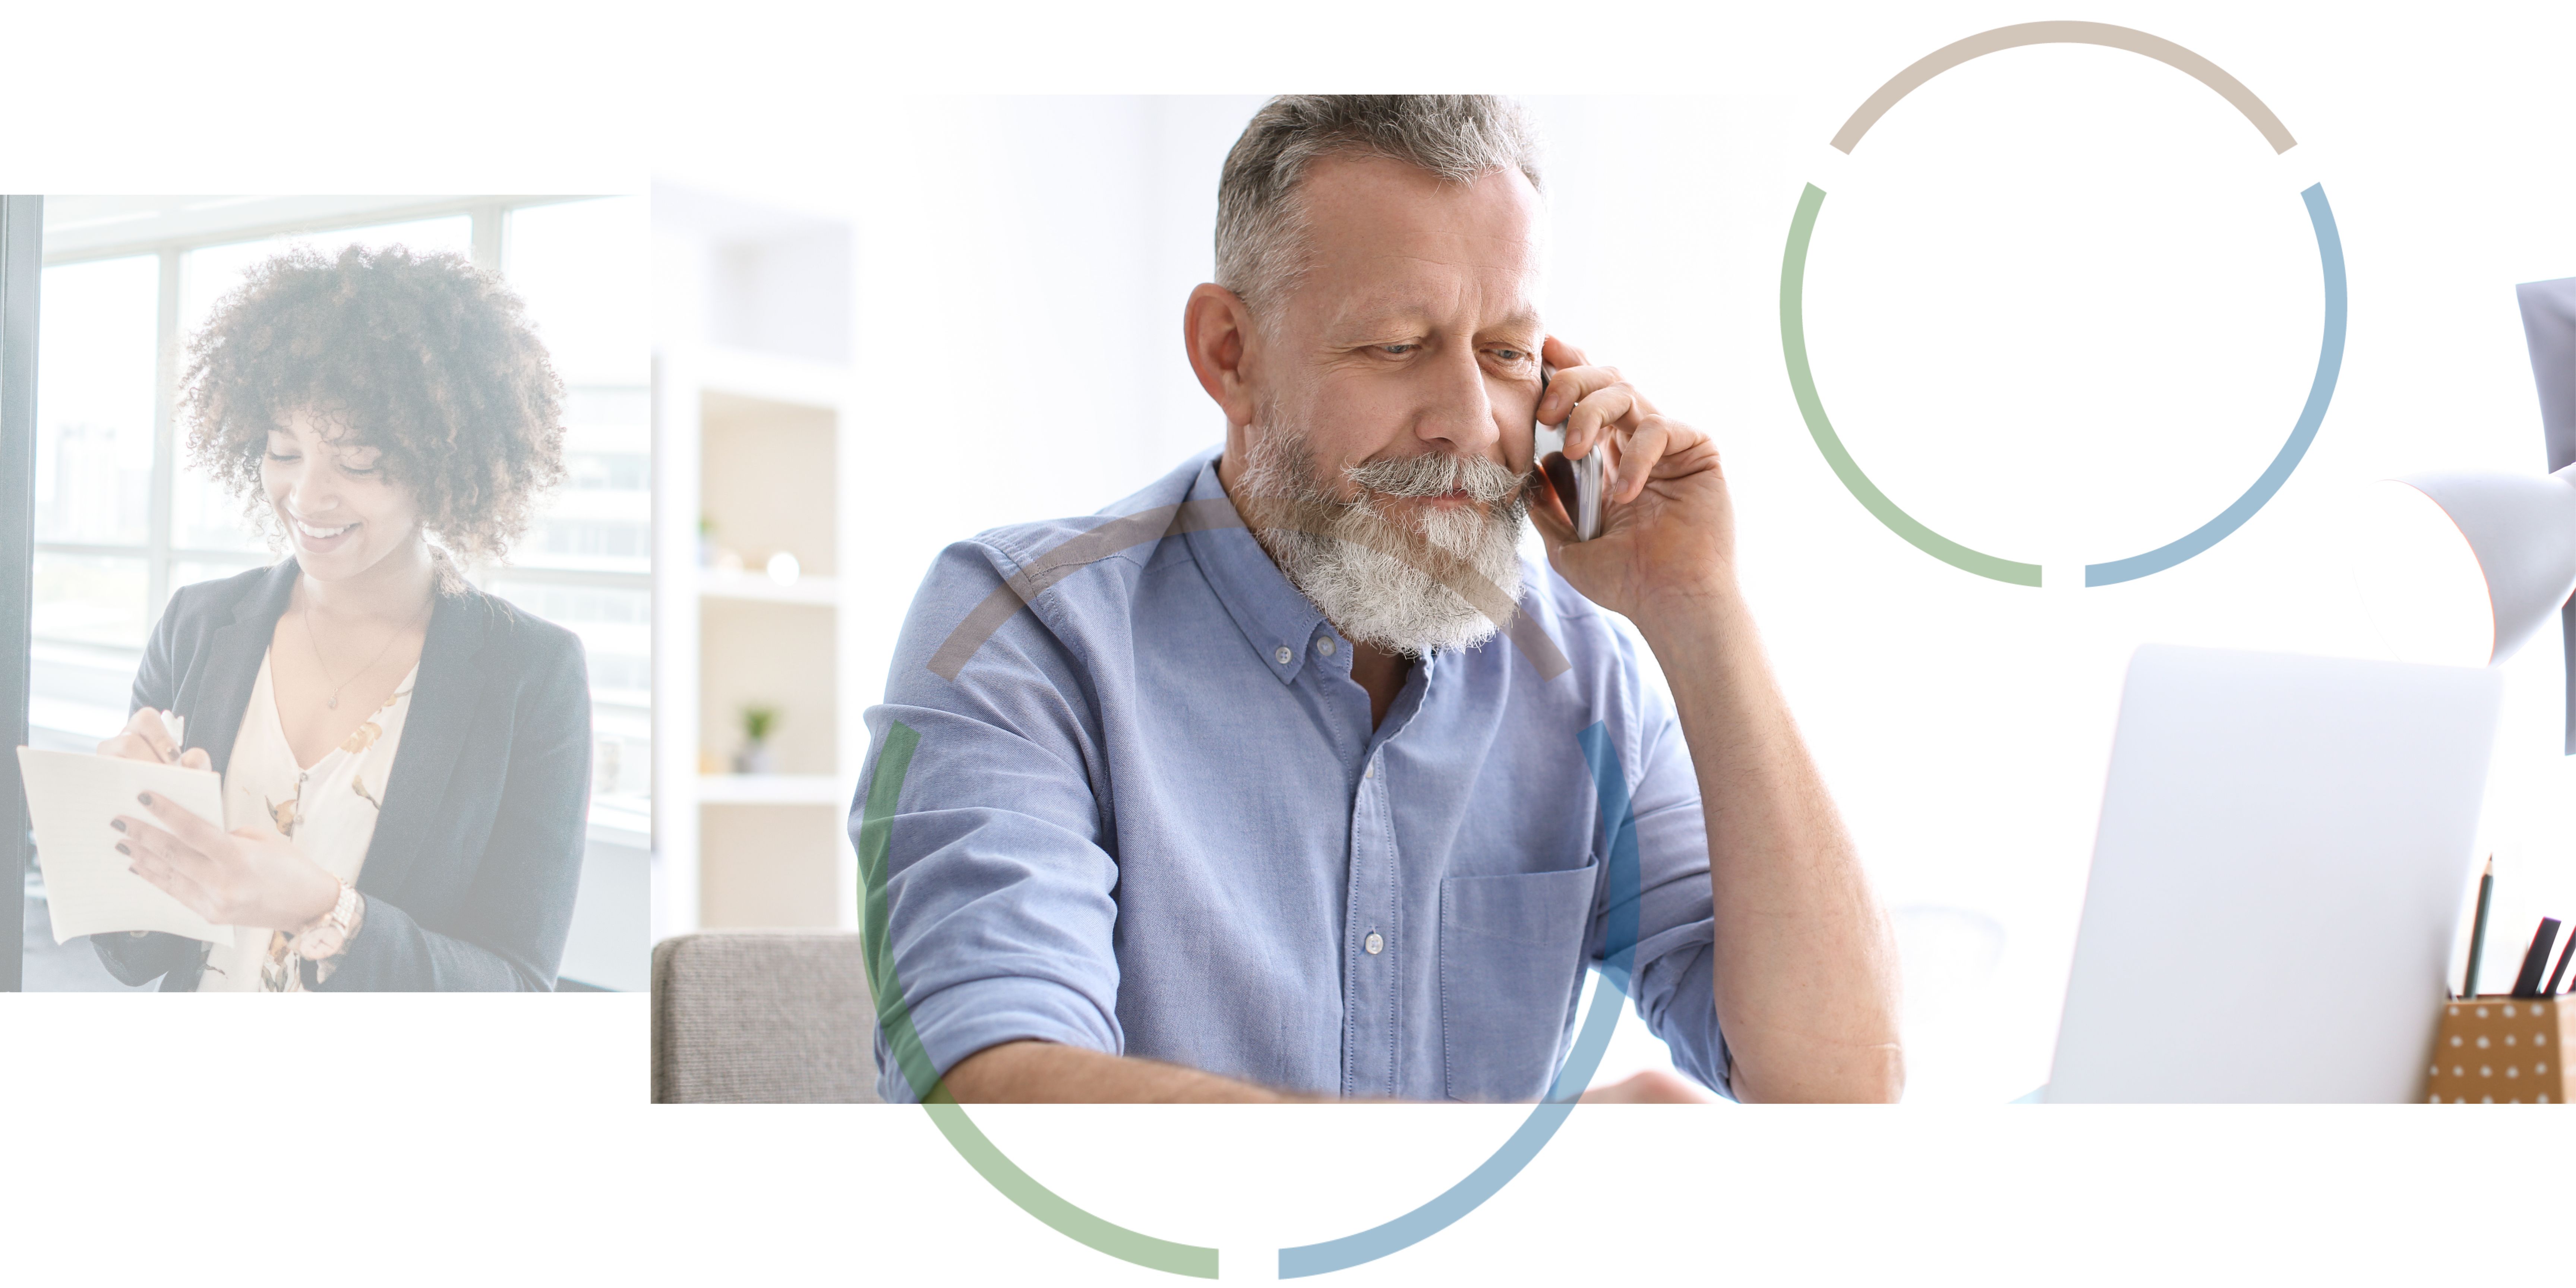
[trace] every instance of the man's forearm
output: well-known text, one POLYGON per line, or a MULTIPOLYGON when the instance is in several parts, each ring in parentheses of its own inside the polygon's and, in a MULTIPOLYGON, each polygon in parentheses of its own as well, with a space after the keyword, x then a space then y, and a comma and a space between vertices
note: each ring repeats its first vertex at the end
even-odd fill
POLYGON ((1706 820, 1715 915, 1715 994, 1718 1016, 1733 1059, 1733 1087, 1743 1100, 1893 1100, 1903 1087, 1896 999, 1898 966, 1892 934, 1767 664, 1749 612, 1731 586, 1722 592, 1664 603, 1637 622, 1671 685, 1679 720, 1694 762, 1706 820))
POLYGON ((949 1070, 943 1081, 951 1096, 962 1103, 1278 1103, 1306 1099, 1177 1065, 1120 1056, 1054 1043, 1026 1040, 998 1044, 971 1055, 949 1070))

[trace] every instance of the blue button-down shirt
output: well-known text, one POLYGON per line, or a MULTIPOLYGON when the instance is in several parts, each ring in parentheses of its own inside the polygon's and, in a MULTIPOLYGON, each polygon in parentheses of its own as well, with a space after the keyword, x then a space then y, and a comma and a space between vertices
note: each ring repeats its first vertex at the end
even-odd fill
MULTIPOLYGON (((898 721, 919 734, 885 833, 887 945, 902 1000, 931 1064, 942 1072, 987 1045, 1029 1038, 1163 1060, 1298 1093, 1411 1099, 1526 1100, 1542 1095, 1570 1039, 1587 966, 1603 952, 1608 834, 1577 733, 1601 721, 1630 786, 1642 876, 1633 992, 1639 1012, 1689 1075, 1724 1092, 1726 1060, 1713 1003, 1711 885, 1698 787, 1677 721, 1641 678, 1628 642, 1598 610, 1542 565, 1526 566, 1522 604, 1571 665, 1552 677, 1505 637, 1418 662, 1381 725, 1350 671, 1350 647, 1240 526, 1142 523, 1138 543, 1086 557, 1023 606, 1000 587, 1055 547, 1105 525, 1096 517, 998 528, 942 552, 912 604, 881 704, 866 714, 873 750, 850 821, 854 836, 888 731, 898 721), (955 667, 979 606, 1016 610, 955 667), (946 646, 954 681, 932 668, 946 646)), ((1175 506, 1232 516, 1209 451, 1105 512, 1110 517, 1175 506)), ((891 1102, 918 1098, 891 1052, 879 1027, 880 1093, 891 1102)))

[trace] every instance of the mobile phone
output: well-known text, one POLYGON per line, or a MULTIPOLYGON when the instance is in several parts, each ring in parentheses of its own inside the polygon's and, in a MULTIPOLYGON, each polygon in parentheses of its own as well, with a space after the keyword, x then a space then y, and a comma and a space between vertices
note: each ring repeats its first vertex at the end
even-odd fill
MULTIPOLYGON (((1600 535, 1604 504, 1604 452, 1599 445, 1580 461, 1568 461, 1563 454, 1565 439, 1564 421, 1553 427, 1534 423, 1534 455, 1574 524, 1576 541, 1588 541, 1600 535)), ((1542 363, 1541 400, 1555 372, 1552 365, 1542 363)))

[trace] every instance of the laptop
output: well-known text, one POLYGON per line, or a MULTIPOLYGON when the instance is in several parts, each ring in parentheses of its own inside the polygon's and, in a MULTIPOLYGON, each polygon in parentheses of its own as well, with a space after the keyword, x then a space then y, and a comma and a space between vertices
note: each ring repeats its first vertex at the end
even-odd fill
POLYGON ((2404 1102, 2419 1099, 2473 863, 2477 823, 2501 703, 2501 674, 2491 670, 2151 645, 2137 651, 2128 671, 2051 1077, 2042 1097, 2049 1102, 2404 1102))

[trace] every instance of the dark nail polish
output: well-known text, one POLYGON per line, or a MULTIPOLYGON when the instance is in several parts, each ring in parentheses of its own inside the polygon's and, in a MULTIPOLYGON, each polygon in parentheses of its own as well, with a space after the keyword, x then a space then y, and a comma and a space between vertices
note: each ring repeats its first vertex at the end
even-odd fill
POLYGON ((126 844, 120 842, 115 845, 115 849, 121 854, 131 855, 131 851, 126 844))
POLYGON ((143 805, 148 806, 152 804, 152 798, 149 792, 138 793, 138 801, 143 805))
POLYGON ((110 826, 121 833, 127 830, 125 823, 120 819, 113 819, 110 826))

